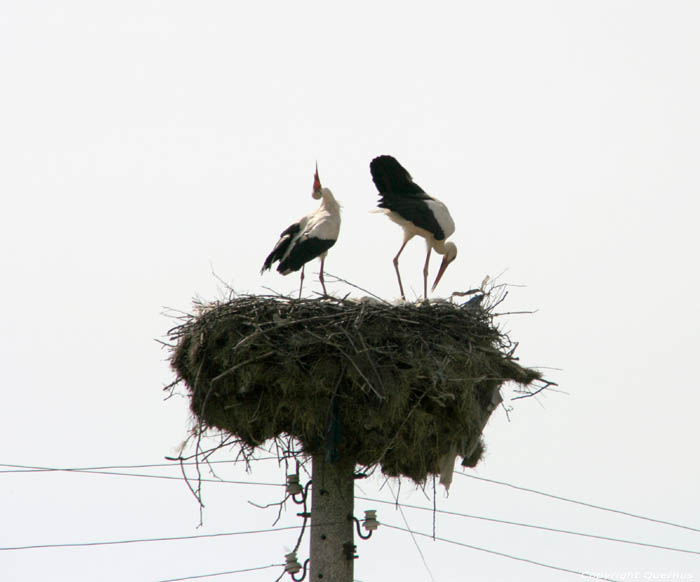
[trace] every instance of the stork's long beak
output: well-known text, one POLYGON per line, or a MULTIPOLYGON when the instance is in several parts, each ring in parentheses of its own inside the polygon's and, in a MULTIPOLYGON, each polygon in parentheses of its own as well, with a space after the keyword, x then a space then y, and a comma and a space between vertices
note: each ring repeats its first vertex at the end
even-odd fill
POLYGON ((454 258, 450 260, 446 255, 442 262, 435 280, 431 290, 433 293, 438 284, 441 279, 447 268, 454 258))
POLYGON ((321 185, 320 180, 318 173, 318 170, 317 161, 315 171, 314 180, 313 191, 317 191, 321 189, 321 185))

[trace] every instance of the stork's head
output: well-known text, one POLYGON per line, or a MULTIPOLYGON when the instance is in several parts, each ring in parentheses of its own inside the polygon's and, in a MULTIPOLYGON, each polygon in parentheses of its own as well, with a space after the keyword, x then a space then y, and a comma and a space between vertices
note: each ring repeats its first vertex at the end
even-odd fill
POLYGON ((444 246, 445 252, 444 257, 439 270, 434 283, 431 289, 434 293, 436 287, 450 263, 456 259, 457 253, 457 248, 455 244, 451 242, 447 242, 444 246))
POLYGON ((322 195, 320 179, 318 173, 318 168, 316 162, 316 168, 314 178, 314 183, 313 188, 312 195, 314 199, 318 199, 322 198, 322 195))

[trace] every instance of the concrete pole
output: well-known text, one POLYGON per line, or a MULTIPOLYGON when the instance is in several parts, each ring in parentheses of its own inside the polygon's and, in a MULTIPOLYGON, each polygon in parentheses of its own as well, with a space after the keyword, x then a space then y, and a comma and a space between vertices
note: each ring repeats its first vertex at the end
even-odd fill
POLYGON ((354 462, 342 458, 332 464, 326 462, 324 453, 312 456, 312 479, 311 540, 309 582, 353 582, 354 553, 353 538, 355 524, 352 519, 354 500, 354 462))

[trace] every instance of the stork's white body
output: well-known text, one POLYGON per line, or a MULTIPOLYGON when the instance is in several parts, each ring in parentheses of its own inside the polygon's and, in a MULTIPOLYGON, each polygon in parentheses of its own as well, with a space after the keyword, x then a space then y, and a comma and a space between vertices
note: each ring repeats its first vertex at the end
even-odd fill
POLYGON ((322 188, 316 171, 312 196, 317 199, 321 199, 321 204, 318 209, 304 216, 281 233, 279 240, 264 262, 261 272, 271 268, 273 262, 278 261, 277 271, 283 275, 302 269, 299 293, 301 297, 304 274, 304 267, 307 262, 317 257, 321 259, 319 279, 322 285, 324 294, 327 294, 323 275, 324 264, 328 249, 334 245, 339 235, 340 225, 340 206, 328 188, 322 188))
POLYGON ((394 222, 403 228, 404 236, 404 242, 407 242, 417 235, 425 239, 427 245, 440 254, 445 255, 444 249, 446 242, 445 238, 449 238, 455 231, 455 224, 445 204, 438 199, 434 199, 423 202, 430 213, 434 216, 436 221, 440 226, 444 234, 445 239, 437 240, 433 232, 418 226, 397 212, 386 209, 379 209, 379 211, 385 214, 394 222))
MULTIPOLYGON (((287 250, 280 259, 280 265, 287 264, 287 260, 293 253, 298 252, 305 242, 322 241, 336 241, 339 235, 340 225, 340 207, 329 188, 322 188, 322 203, 318 209, 304 216, 298 221, 299 231, 291 237, 291 241, 287 250)), ((282 275, 286 275, 296 270, 288 266, 279 271, 282 275)), ((306 262, 316 257, 326 259, 327 249, 319 254, 309 258, 306 262)))

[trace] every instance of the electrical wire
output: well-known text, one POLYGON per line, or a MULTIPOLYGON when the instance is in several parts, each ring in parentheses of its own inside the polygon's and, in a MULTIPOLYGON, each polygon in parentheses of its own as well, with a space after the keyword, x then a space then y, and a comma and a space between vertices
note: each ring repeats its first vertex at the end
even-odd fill
MULTIPOLYGON (((49 549, 60 548, 101 546, 131 544, 154 542, 163 542, 234 536, 259 534, 301 529, 304 526, 299 525, 295 526, 287 526, 255 530, 232 532, 225 532, 206 534, 198 534, 186 536, 180 536, 118 540, 90 542, 63 543, 53 544, 37 544, 21 546, 5 547, 0 547, 0 551, 15 551, 39 549, 49 549)), ((308 524, 305 526, 311 528, 332 526, 337 525, 337 522, 325 522, 316 524, 308 524)))
MULTIPOLYGON (((524 523, 425 507, 359 496, 356 499, 420 510, 428 511, 503 524, 595 539, 671 551, 700 555, 698 551, 555 528, 541 525, 524 523)), ((0 551, 12 551, 36 549, 100 546, 110 545, 184 540, 265 533, 297 529, 302 526, 286 526, 286 527, 234 532, 140 539, 56 544, 40 544, 10 547, 0 547, 0 551)), ((182 476, 153 475, 118 472, 109 469, 136 469, 154 467, 179 467, 179 464, 169 463, 134 465, 112 465, 96 467, 66 468, 36 466, 0 463, 0 467, 9 467, 13 470, 0 470, 0 473, 35 472, 63 472, 86 473, 162 479, 185 480, 182 476)), ((459 475, 489 483, 503 486, 582 506, 619 514, 634 518, 697 532, 700 532, 698 528, 636 514, 573 499, 505 482, 455 471, 459 475)), ((384 526, 410 534, 417 545, 415 535, 431 538, 435 540, 555 570, 587 577, 593 577, 586 573, 452 540, 410 529, 404 517, 405 528, 382 522, 384 526)), ((266 566, 163 580, 157 582, 174 582, 241 573, 283 566, 282 564, 272 564, 266 566)), ((222 479, 202 479, 202 481, 245 485, 282 486, 285 484, 226 480, 222 479)), ((243 461, 213 461, 210 463, 234 463, 243 461)), ((426 568, 425 559, 417 546, 426 568)), ((597 577, 600 581, 610 579, 597 577)), ((188 465, 197 463, 182 463, 188 465)))
POLYGON ((455 471, 456 474, 473 479, 509 487, 515 489, 551 498, 570 503, 605 511, 623 515, 634 518, 674 527, 700 533, 700 529, 664 520, 662 520, 611 508, 580 501, 573 499, 505 482, 468 474, 460 471, 455 471))
MULTIPOLYGON (((73 473, 96 474, 127 477, 134 477, 182 481, 186 478, 181 476, 162 475, 158 475, 124 472, 75 468, 42 467, 38 466, 14 465, 14 466, 25 470, 4 471, 0 471, 0 473, 48 472, 62 472, 73 473)), ((277 483, 246 481, 241 481, 221 479, 213 479, 192 477, 192 480, 199 482, 224 483, 242 485, 270 486, 277 487, 285 487, 284 483, 277 483)), ((0 464, 0 466, 10 466, 4 465, 0 464)))
POLYGON ((404 523, 407 529, 405 530, 410 533, 415 546, 426 569, 432 581, 434 582, 434 577, 420 546, 417 539, 413 535, 413 533, 409 525, 406 517, 401 506, 398 501, 398 497, 395 493, 391 485, 387 480, 387 485, 391 493, 395 500, 396 505, 398 506, 404 523))
POLYGON ((185 577, 172 578, 156 581, 159 582, 178 582, 197 579, 233 574, 243 573, 268 569, 278 567, 284 567, 284 564, 271 564, 266 566, 254 567, 230 571, 197 575, 185 577))
POLYGON ((488 517, 432 508, 365 497, 356 496, 355 499, 390 505, 438 513, 508 525, 536 529, 555 533, 559 533, 627 544, 697 555, 700 555, 700 551, 692 550, 649 543, 580 532, 555 528, 541 525, 517 522, 488 517))
MULTIPOLYGON (((8 467, 17 469, 15 470, 0 470, 0 473, 19 473, 42 472, 61 470, 66 471, 91 471, 121 469, 137 469, 167 467, 180 468, 181 464, 188 466, 197 465, 197 462, 171 462, 167 463, 156 463, 133 465, 113 465, 84 467, 60 468, 45 468, 23 465, 0 463, 0 467, 8 467)), ((236 460, 209 460, 201 464, 222 464, 226 463, 231 464, 247 462, 245 458, 236 460)), ((278 456, 270 456, 251 459, 247 461, 277 460, 278 456)))
MULTIPOLYGON (((170 463, 147 464, 137 465, 110 465, 95 467, 63 468, 0 463, 0 467, 10 467, 12 470, 0 470, 0 474, 44 472, 65 472, 95 474, 129 477, 175 480, 182 481, 186 479, 182 476, 158 475, 113 471, 108 469, 134 469, 154 467, 180 467, 180 464, 170 463)), ((581 501, 525 487, 506 482, 468 474, 460 471, 454 471, 458 475, 485 482, 499 485, 586 507, 614 513, 638 519, 700 533, 700 528, 685 525, 581 501)), ((552 531, 602 539, 608 539, 614 541, 689 553, 698 553, 691 550, 686 550, 638 542, 563 530, 548 529, 552 531)), ((284 487, 283 483, 275 483, 201 478, 202 482, 263 486, 284 487)), ((244 462, 234 460, 230 461, 208 461, 209 464, 218 463, 229 463, 244 462)), ((549 528, 525 524, 511 523, 515 525, 545 529, 549 528)), ((476 519, 490 519, 484 517, 463 515, 476 519)), ((278 457, 265 457, 257 460, 270 460, 278 457)), ((196 463, 182 463, 186 465, 196 465, 196 463)), ((417 509, 426 509, 416 506, 417 509)))
POLYGON ((402 527, 381 522, 381 526, 434 539, 435 540, 499 556, 549 569, 585 577, 594 578, 608 582, 619 582, 614 580, 596 575, 588 574, 584 572, 554 565, 493 550, 460 542, 437 536, 433 538, 432 534, 414 531, 412 532, 402 527))
POLYGON ((162 542, 210 538, 268 533, 299 529, 303 526, 285 526, 283 527, 246 531, 217 533, 207 534, 200 534, 185 536, 181 536, 119 540, 89 542, 46 544, 37 544, 21 546, 7 547, 0 547, 0 551, 12 551, 59 548, 100 546, 130 544, 153 542, 162 542))

